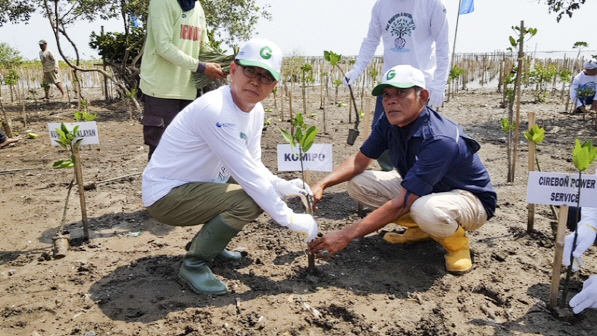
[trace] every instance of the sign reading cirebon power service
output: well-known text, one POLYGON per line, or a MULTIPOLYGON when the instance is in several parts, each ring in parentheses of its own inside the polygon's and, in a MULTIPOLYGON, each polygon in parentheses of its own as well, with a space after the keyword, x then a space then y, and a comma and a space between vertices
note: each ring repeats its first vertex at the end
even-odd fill
POLYGON ((582 174, 580 180, 578 173, 554 173, 531 171, 529 175, 527 197, 527 202, 533 204, 577 206, 578 198, 578 190, 580 185, 580 206, 597 207, 597 175, 582 174))
MULTIPOLYGON (((332 171, 333 167, 332 152, 332 144, 313 144, 307 153, 303 153, 303 170, 320 171, 332 171)), ((299 156, 299 152, 297 148, 293 148, 288 144, 277 144, 278 164, 278 171, 301 171, 301 161, 299 156)))

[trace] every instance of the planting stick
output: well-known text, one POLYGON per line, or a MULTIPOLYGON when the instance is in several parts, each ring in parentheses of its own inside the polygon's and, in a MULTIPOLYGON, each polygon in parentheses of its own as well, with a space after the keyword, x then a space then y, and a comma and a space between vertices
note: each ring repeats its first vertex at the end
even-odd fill
POLYGON ((63 233, 64 225, 66 221, 66 219, 68 208, 69 200, 72 188, 74 184, 74 180, 73 178, 69 184, 69 185, 67 194, 63 211, 62 221, 61 222, 60 227, 58 231, 58 234, 62 234, 63 233))
POLYGON ((2 111, 4 119, 3 122, 3 127, 6 134, 9 138, 13 137, 12 131, 10 125, 10 123, 3 105, 2 98, 1 96, 0 99, 0 108, 2 111))
MULTIPOLYGON (((534 141, 528 141, 528 171, 530 172, 535 170, 536 145, 534 141)), ((528 204, 528 210, 527 231, 528 233, 532 232, 534 226, 535 204, 528 204)), ((535 112, 528 112, 528 130, 530 131, 535 124, 535 112)))
POLYGON ((82 218, 84 229, 84 240, 89 243, 89 226, 86 211, 86 206, 85 201, 83 180, 81 163, 79 150, 78 146, 73 146, 73 154, 75 158, 75 174, 78 186, 80 199, 80 204, 81 208, 82 218))
MULTIPOLYGON (((311 274, 315 272, 315 258, 314 254, 309 252, 308 255, 308 270, 311 274)), ((307 214, 313 215, 313 207, 312 202, 305 198, 306 202, 305 206, 307 214)), ((311 172, 310 170, 306 170, 305 172, 304 170, 304 181, 307 185, 311 186, 311 172)))
POLYGON ((22 107, 22 121, 24 129, 27 129, 27 119, 26 108, 25 101, 23 100, 21 101, 22 107))
POLYGON ((371 129, 371 120, 370 122, 371 117, 371 113, 373 112, 371 109, 371 101, 375 98, 368 97, 366 99, 365 97, 364 118, 364 139, 367 139, 370 133, 371 129))
POLYGON ((280 119, 283 120, 284 120, 284 101, 285 91, 287 90, 285 82, 281 87, 280 94, 280 119))
POLYGON ((562 205, 560 208, 558 224, 556 236, 554 258, 550 290, 548 304, 548 308, 554 308, 557 306, 560 278, 561 269, 563 254, 564 239, 566 227, 566 223, 568 215, 569 207, 568 205, 562 205))

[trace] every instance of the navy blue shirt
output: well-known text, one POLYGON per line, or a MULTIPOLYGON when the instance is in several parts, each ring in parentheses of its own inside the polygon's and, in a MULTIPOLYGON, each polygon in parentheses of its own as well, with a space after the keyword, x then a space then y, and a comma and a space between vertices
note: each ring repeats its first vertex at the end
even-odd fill
POLYGON ((433 193, 444 192, 456 189, 466 190, 476 195, 484 206, 488 219, 494 216, 497 199, 497 195, 493 189, 487 170, 476 153, 480 149, 480 145, 463 131, 461 127, 426 106, 417 119, 410 124, 403 127, 390 124, 384 113, 374 127, 371 134, 359 150, 368 157, 376 159, 387 149, 389 153, 391 163, 398 171, 403 179, 401 186, 420 197, 433 193))

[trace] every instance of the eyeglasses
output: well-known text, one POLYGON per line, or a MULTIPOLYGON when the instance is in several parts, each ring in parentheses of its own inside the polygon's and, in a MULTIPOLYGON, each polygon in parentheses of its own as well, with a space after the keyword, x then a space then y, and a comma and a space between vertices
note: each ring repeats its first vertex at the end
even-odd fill
POLYGON ((240 66, 243 70, 243 74, 247 77, 252 79, 257 77, 258 75, 260 83, 267 85, 271 85, 275 80, 275 79, 267 70, 263 70, 267 72, 266 73, 262 73, 258 72, 256 67, 247 66, 243 66, 237 62, 235 63, 240 66))

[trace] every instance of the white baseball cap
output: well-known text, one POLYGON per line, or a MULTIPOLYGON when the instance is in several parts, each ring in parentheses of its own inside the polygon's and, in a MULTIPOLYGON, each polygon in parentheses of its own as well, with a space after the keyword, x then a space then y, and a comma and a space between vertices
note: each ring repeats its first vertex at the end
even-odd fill
POLYGON ((390 86, 398 88, 411 88, 416 86, 418 87, 425 88, 425 78, 423 72, 409 65, 397 65, 388 70, 383 76, 382 82, 373 89, 372 95, 378 96, 383 94, 385 87, 390 86))
POLYGON ((278 82, 280 79, 280 72, 283 56, 281 49, 274 43, 265 39, 256 38, 248 41, 240 50, 234 59, 238 60, 241 65, 246 66, 250 66, 262 68, 268 70, 278 82))
POLYGON ((587 69, 591 70, 592 69, 597 69, 597 59, 592 59, 590 60, 589 60, 585 63, 584 68, 587 69))

